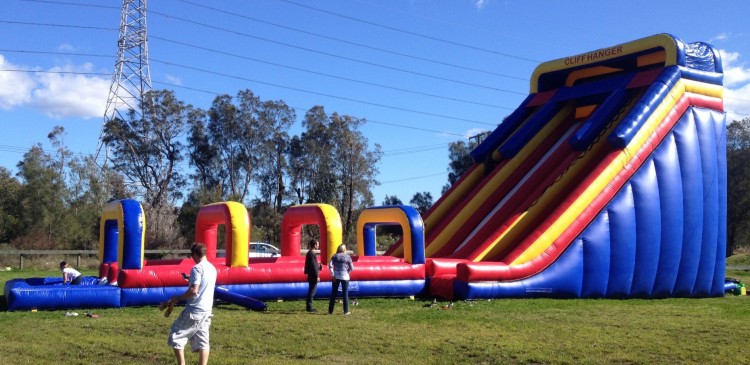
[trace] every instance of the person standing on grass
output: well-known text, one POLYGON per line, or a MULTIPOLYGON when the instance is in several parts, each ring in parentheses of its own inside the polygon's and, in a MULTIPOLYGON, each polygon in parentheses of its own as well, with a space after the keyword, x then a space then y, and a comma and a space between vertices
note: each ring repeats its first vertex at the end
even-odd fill
POLYGON ((209 329, 211 324, 212 310, 217 273, 216 268, 207 260, 206 255, 207 250, 204 243, 196 243, 191 246, 191 256, 196 264, 191 270, 188 282, 188 288, 183 294, 174 296, 166 304, 172 306, 184 300, 186 301, 186 306, 172 324, 167 343, 173 348, 178 365, 185 365, 184 348, 188 341, 192 350, 199 353, 199 363, 203 365, 208 364, 209 352, 209 329))
POLYGON ((306 310, 309 312, 316 312, 313 306, 313 298, 316 292, 317 285, 320 280, 319 273, 322 268, 321 264, 318 260, 314 251, 315 250, 319 249, 319 242, 313 239, 309 241, 309 249, 306 255, 304 271, 309 285, 306 300, 306 310))
POLYGON ((353 263, 350 256, 346 252, 346 246, 342 244, 337 248, 337 253, 333 255, 329 263, 329 270, 333 278, 331 296, 330 294, 328 313, 332 314, 334 309, 335 299, 340 285, 342 289, 344 315, 349 315, 348 300, 349 273, 353 270, 353 263))
POLYGON ((59 265, 62 272, 63 278, 63 284, 69 283, 71 285, 80 285, 83 279, 83 277, 80 272, 74 269, 69 267, 66 261, 62 261, 59 265))

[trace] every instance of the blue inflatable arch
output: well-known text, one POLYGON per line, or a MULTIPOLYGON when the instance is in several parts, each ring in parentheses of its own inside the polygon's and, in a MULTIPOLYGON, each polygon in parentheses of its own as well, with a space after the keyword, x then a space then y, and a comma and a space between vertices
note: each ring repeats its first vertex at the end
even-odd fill
POLYGON ((366 209, 360 214, 357 224, 358 254, 362 256, 376 256, 376 225, 401 225, 404 237, 403 236, 404 257, 405 261, 414 264, 425 264, 424 239, 424 226, 423 221, 419 213, 411 206, 400 205, 396 206, 391 206, 373 207, 366 209))

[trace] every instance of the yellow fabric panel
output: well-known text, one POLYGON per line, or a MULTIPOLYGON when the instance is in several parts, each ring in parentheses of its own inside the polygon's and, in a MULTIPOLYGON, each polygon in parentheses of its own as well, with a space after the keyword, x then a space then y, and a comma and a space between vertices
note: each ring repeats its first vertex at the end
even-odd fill
POLYGON ((358 246, 357 251, 360 256, 364 256, 365 252, 364 245, 364 226, 368 223, 389 222, 397 223, 401 226, 403 234, 402 245, 404 252, 404 258, 406 262, 412 263, 412 236, 408 219, 402 210, 398 208, 383 208, 381 209, 367 209, 360 213, 357 223, 357 242, 358 246))
POLYGON ((593 67, 587 68, 573 71, 569 74, 564 85, 569 87, 574 85, 576 81, 587 78, 606 74, 621 71, 622 69, 603 66, 597 66, 593 67))
MULTIPOLYGON (((543 216, 551 213, 549 210, 550 200, 554 199, 563 190, 577 183, 577 179, 585 173, 587 166, 583 161, 589 156, 594 155, 599 155, 605 150, 609 148, 605 138, 601 138, 598 143, 594 144, 586 151, 581 154, 555 181, 526 211, 519 215, 510 227, 478 256, 473 261, 482 261, 486 257, 493 257, 497 255, 514 243, 518 243, 522 239, 520 230, 514 228, 517 226, 526 227, 529 223, 525 223, 530 220, 534 221, 543 216)), ((621 113, 618 121, 609 125, 602 135, 606 136, 616 128, 620 121, 628 113, 621 113)), ((631 103, 629 109, 635 104, 631 103)))
POLYGON ((540 64, 534 71, 530 80, 530 93, 538 93, 538 83, 540 76, 546 73, 582 66, 639 52, 650 49, 660 47, 665 50, 665 66, 675 65, 677 61, 677 46, 674 38, 667 34, 659 34, 630 42, 601 49, 577 55, 554 60, 540 64))
MULTIPOLYGON (((104 253, 105 227, 105 222, 108 220, 116 220, 118 223, 118 232, 123 232, 123 213, 121 205, 119 201, 115 201, 106 205, 103 209, 100 221, 99 250, 99 255, 100 263, 103 263, 104 253)), ((123 236, 118 233, 118 257, 122 257, 123 236)))
POLYGON ((230 222, 224 223, 230 225, 232 236, 232 255, 230 263, 230 267, 248 267, 249 248, 248 248, 251 232, 251 226, 249 214, 245 206, 238 202, 227 202, 212 204, 211 205, 221 204, 225 205, 230 217, 230 222))
MULTIPOLYGON (((548 207, 550 203, 548 201, 560 194, 560 190, 567 188, 571 184, 575 183, 574 179, 581 175, 586 166, 582 161, 589 154, 596 154, 604 148, 606 148, 606 143, 599 143, 594 145, 591 149, 584 153, 576 160, 555 181, 526 211, 521 214, 505 232, 479 255, 473 261, 481 261, 486 257, 492 257, 506 249, 512 243, 520 240, 520 230, 514 228, 519 225, 526 226, 526 221, 535 219, 545 214, 549 214, 548 207)), ((614 129, 614 123, 607 131, 607 133, 614 129)))
POLYGON ((577 119, 581 119, 586 118, 596 109, 598 105, 589 105, 585 106, 577 107, 575 113, 575 118, 577 119))
POLYGON ((562 216, 557 220, 521 255, 510 264, 516 265, 528 262, 544 252, 581 213, 602 191, 607 185, 630 161, 633 155, 647 142, 657 127, 671 110, 685 91, 720 98, 724 94, 721 86, 702 83, 689 80, 681 79, 670 92, 666 98, 658 107, 626 148, 622 150, 617 157, 576 200, 562 216))
POLYGON ((317 203, 319 204, 304 204, 301 206, 313 206, 319 208, 321 213, 324 217, 327 240, 326 244, 328 252, 325 263, 329 262, 331 257, 336 253, 336 251, 342 242, 342 222, 339 213, 336 208, 328 204, 317 203))
POLYGON ((637 67, 641 67, 649 65, 657 64, 661 64, 665 62, 666 57, 666 53, 663 49, 655 52, 642 55, 637 57, 637 67))
POLYGON ((426 257, 430 257, 445 245, 453 235, 476 211, 494 192, 500 184, 507 180, 510 175, 518 168, 541 143, 545 139, 554 131, 554 129, 574 112, 574 107, 572 103, 566 103, 550 121, 520 150, 518 154, 508 161, 474 197, 464 207, 449 224, 445 227, 425 250, 426 257))

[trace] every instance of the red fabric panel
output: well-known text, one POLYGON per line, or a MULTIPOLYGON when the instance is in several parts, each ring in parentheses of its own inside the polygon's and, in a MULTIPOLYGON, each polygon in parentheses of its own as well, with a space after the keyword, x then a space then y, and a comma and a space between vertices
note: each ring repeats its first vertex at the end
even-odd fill
POLYGON ((455 280, 455 275, 439 275, 431 278, 429 292, 430 290, 430 295, 444 299, 451 300, 453 299, 453 284, 455 280))
POLYGON ((458 263, 467 262, 467 260, 463 259, 434 258, 433 258, 431 259, 427 259, 426 268, 426 277, 433 277, 443 275, 456 275, 456 266, 458 263))
MULTIPOLYGON (((307 281, 304 272, 304 257, 300 260, 283 263, 273 262, 249 264, 247 268, 232 268, 222 264, 215 264, 218 276, 217 285, 236 284, 298 282, 307 281)), ((355 258, 354 270, 350 275, 352 280, 425 280, 425 265, 421 264, 415 265, 389 259, 375 259, 371 257, 355 258)), ((186 282, 182 277, 181 273, 189 274, 194 262, 186 260, 182 265, 160 265, 148 266, 141 270, 122 270, 119 276, 119 286, 125 288, 133 288, 187 286, 186 282)), ((330 282, 331 276, 325 268, 321 272, 321 280, 330 282)))

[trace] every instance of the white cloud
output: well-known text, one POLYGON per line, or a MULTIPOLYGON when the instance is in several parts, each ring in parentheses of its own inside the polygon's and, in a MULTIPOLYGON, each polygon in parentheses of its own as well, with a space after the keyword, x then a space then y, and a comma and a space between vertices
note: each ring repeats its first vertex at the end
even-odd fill
MULTIPOLYGON (((14 107, 29 103, 31 100, 31 92, 35 85, 30 73, 14 71, 4 71, 0 73, 0 109, 9 110, 14 107)), ((9 63, 1 54, 0 56, 0 70, 27 70, 28 68, 9 63)))
POLYGON ((60 51, 70 52, 75 51, 75 49, 72 45, 67 43, 63 43, 58 46, 57 50, 60 51))
POLYGON ((709 43, 711 43, 723 41, 727 40, 730 38, 730 34, 726 33, 721 33, 714 37, 709 40, 709 43))
POLYGON ((487 4, 489 0, 474 0, 474 6, 479 10, 483 9, 487 4))
MULTIPOLYGON (((33 93, 33 103, 44 113, 54 118, 74 117, 91 118, 98 118, 103 117, 111 80, 107 78, 77 74, 55 73, 44 73, 38 77, 38 86, 33 93)), ((62 72, 89 72, 93 69, 91 64, 86 64, 78 67, 73 66, 55 67, 49 71, 62 72)))
POLYGON ((725 102, 725 109, 729 115, 729 119, 737 119, 750 117, 750 68, 743 62, 741 62, 741 54, 734 52, 728 52, 724 50, 720 50, 723 63, 725 92, 724 96, 725 102))
POLYGON ((182 82, 180 78, 179 77, 167 74, 165 77, 166 81, 171 84, 179 86, 182 86, 182 82))

